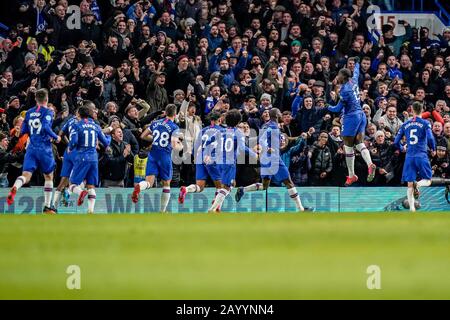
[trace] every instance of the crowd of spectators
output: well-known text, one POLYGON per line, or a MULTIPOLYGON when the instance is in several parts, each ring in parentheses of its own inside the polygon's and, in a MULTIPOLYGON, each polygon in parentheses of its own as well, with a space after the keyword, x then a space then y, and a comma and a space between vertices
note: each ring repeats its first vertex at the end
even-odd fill
MULTIPOLYGON (((184 159, 191 159, 194 142, 202 128, 208 124, 208 113, 239 109, 244 119, 239 126, 249 142, 268 119, 268 110, 277 106, 283 113, 281 128, 283 136, 282 156, 296 185, 342 186, 347 172, 341 134, 341 116, 327 111, 326 106, 336 104, 339 98, 338 87, 334 79, 340 67, 355 68, 352 57, 358 56, 361 60, 359 85, 362 106, 368 120, 366 142, 377 169, 376 179, 369 185, 399 185, 405 154, 396 150, 392 143, 400 125, 412 116, 411 106, 414 101, 423 102, 437 143, 437 152, 430 155, 434 176, 450 178, 449 158, 450 134, 450 28, 446 28, 439 34, 432 36, 427 28, 414 28, 405 21, 398 21, 405 29, 404 36, 394 36, 392 24, 384 24, 377 40, 370 36, 367 27, 367 1, 325 0, 154 0, 150 1, 116 0, 49 1, 45 0, 19 0, 12 8, 14 19, 0 45, 0 186, 9 186, 20 173, 27 137, 19 134, 25 111, 34 106, 34 92, 40 88, 47 88, 50 94, 49 105, 55 112, 54 131, 58 132, 65 120, 85 99, 96 103, 91 115, 112 137, 112 146, 100 150, 101 186, 133 186, 135 176, 142 177, 142 170, 149 144, 139 138, 146 126, 164 115, 163 110, 169 102, 178 106, 177 122, 185 132, 184 159), (80 17, 67 10, 70 5, 80 6, 80 17)), ((192 184, 195 175, 193 164, 174 164, 173 186, 192 184)), ((248 185, 259 179, 258 164, 239 164, 237 175, 237 185, 248 185)), ((365 184, 366 165, 358 153, 355 168, 361 184, 365 184)), ((65 145, 60 144, 53 149, 59 166, 65 145)), ((42 184, 38 174, 30 184, 42 184)))

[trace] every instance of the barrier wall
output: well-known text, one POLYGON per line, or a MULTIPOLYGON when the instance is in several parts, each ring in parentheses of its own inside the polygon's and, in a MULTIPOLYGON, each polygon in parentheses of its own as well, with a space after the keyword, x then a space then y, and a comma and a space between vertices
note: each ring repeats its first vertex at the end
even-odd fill
MULTIPOLYGON (((348 188, 326 187, 307 187, 298 189, 304 206, 314 207, 318 212, 371 212, 404 210, 402 204, 406 194, 406 187, 362 187, 348 188)), ((133 204, 131 200, 132 189, 114 188, 101 188, 97 190, 96 213, 102 214, 113 213, 150 213, 159 211, 161 189, 152 189, 142 192, 138 204, 133 204)), ((234 189, 232 195, 227 198, 222 208, 222 212, 295 212, 295 206, 284 188, 271 188, 267 191, 260 191, 245 194, 239 203, 234 202, 234 189)), ((21 214, 33 214, 42 212, 44 197, 42 188, 22 188, 17 195, 15 203, 11 206, 7 205, 5 200, 9 189, 0 189, 0 213, 21 214)), ((172 195, 168 208, 170 212, 179 213, 206 212, 212 201, 214 196, 215 189, 210 188, 201 193, 188 194, 184 204, 178 204, 178 189, 172 189, 172 195)), ((450 206, 445 200, 443 187, 421 188, 420 204, 423 211, 443 211, 450 210, 450 206)), ((75 195, 70 200, 68 207, 59 206, 59 213, 70 214, 85 213, 87 209, 87 199, 82 207, 77 207, 75 195)))

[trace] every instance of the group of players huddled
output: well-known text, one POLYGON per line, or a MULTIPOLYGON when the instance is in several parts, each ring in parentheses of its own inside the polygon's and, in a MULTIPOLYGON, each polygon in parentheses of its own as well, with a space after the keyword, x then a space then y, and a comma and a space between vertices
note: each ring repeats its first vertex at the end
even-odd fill
MULTIPOLYGON (((78 195, 77 205, 82 205, 86 196, 88 197, 88 213, 94 213, 96 196, 95 187, 98 183, 98 165, 97 142, 107 147, 112 141, 90 117, 91 101, 86 101, 77 111, 76 115, 68 118, 59 136, 52 131, 53 113, 47 107, 48 93, 44 88, 36 91, 36 106, 27 111, 21 130, 30 136, 25 156, 22 175, 17 178, 7 197, 8 206, 12 204, 19 189, 30 180, 33 173, 38 169, 44 174, 44 213, 55 214, 62 194, 65 201, 73 193, 78 195), (56 165, 52 150, 52 142, 60 143, 62 136, 66 136, 69 142, 63 158, 63 166, 61 172, 61 182, 53 195, 53 172, 56 165)), ((246 192, 266 190, 273 176, 283 182, 298 211, 310 211, 314 209, 303 206, 300 197, 285 165, 280 156, 280 144, 282 137, 279 127, 281 113, 279 109, 273 108, 269 111, 270 119, 261 129, 257 147, 251 149, 246 146, 244 136, 236 127, 241 121, 241 113, 235 109, 227 112, 225 116, 225 128, 218 125, 219 114, 212 113, 210 117, 211 125, 204 128, 194 147, 196 170, 196 184, 180 187, 178 202, 183 204, 187 193, 202 192, 209 176, 216 186, 216 194, 209 212, 219 211, 225 199, 229 194, 234 183, 239 155, 244 154, 260 162, 262 183, 257 183, 236 189, 235 199, 238 203, 246 192)), ((429 147, 434 154, 436 146, 429 122, 421 118, 423 107, 421 103, 415 102, 413 106, 414 117, 403 124, 395 139, 395 146, 406 153, 406 157, 402 180, 408 184, 407 197, 409 209, 415 212, 415 201, 419 196, 419 187, 429 186, 433 183, 449 185, 448 181, 443 179, 432 179, 432 170, 427 154, 429 147)), ((343 112, 343 126, 342 130, 348 175, 345 186, 350 186, 359 179, 354 172, 355 148, 360 152, 368 167, 368 182, 374 179, 376 168, 363 141, 367 121, 362 109, 358 85, 359 67, 359 58, 352 58, 355 62, 354 74, 347 67, 340 70, 337 77, 340 99, 337 105, 327 107, 331 112, 343 112)), ((156 178, 160 179, 162 186, 160 212, 165 212, 170 199, 170 184, 172 177, 172 149, 178 150, 182 149, 183 136, 175 122, 177 107, 172 104, 166 106, 164 118, 153 122, 146 128, 141 138, 152 142, 146 169, 146 179, 135 186, 131 198, 134 203, 138 203, 140 192, 153 187, 156 178)))

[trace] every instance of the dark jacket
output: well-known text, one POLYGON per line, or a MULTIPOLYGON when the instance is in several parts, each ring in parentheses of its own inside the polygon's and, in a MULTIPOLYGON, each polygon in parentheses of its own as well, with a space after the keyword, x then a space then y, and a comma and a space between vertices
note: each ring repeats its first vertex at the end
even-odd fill
POLYGON ((125 142, 119 142, 112 140, 110 145, 106 151, 104 157, 102 161, 103 173, 103 178, 108 180, 117 181, 124 180, 127 172, 127 162, 133 163, 133 159, 134 155, 132 152, 125 158, 123 154, 126 144, 125 142))
POLYGON ((165 88, 160 86, 155 82, 156 74, 153 74, 150 78, 146 90, 146 99, 151 107, 149 113, 157 111, 164 110, 169 102, 167 92, 165 88))
POLYGON ((9 164, 16 162, 23 161, 23 154, 14 154, 0 147, 0 174, 8 172, 9 164))
POLYGON ((311 156, 311 171, 313 175, 319 175, 323 172, 330 173, 333 167, 332 162, 332 156, 330 150, 327 146, 321 147, 316 143, 310 148, 311 156))

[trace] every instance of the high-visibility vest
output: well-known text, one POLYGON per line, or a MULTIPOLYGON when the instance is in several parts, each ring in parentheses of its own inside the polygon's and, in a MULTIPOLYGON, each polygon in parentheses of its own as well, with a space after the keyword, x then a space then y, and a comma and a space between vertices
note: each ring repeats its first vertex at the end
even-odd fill
POLYGON ((140 158, 138 154, 134 158, 134 174, 135 178, 144 178, 145 180, 146 173, 146 169, 148 157, 142 158, 140 158))
POLYGON ((38 49, 38 53, 42 54, 46 62, 50 61, 52 59, 51 55, 52 53, 55 49, 53 46, 49 45, 46 47, 40 45, 38 49))

